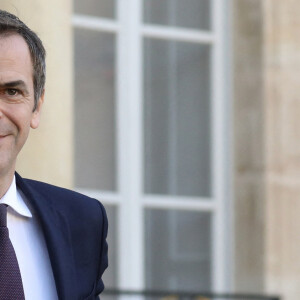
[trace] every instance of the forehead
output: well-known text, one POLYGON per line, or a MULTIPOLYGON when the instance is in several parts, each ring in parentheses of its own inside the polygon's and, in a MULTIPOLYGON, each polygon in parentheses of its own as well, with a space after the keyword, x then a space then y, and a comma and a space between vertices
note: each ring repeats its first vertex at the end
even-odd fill
POLYGON ((32 80, 32 67, 31 58, 28 46, 26 42, 23 37, 17 34, 0 34, 0 80, 2 81, 4 77, 23 77, 19 79, 32 80))

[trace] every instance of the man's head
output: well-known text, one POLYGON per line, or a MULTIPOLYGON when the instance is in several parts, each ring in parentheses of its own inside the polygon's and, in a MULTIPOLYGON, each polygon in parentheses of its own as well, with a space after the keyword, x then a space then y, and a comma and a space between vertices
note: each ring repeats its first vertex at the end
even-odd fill
POLYGON ((31 128, 35 129, 39 126, 40 116, 44 98, 45 68, 45 51, 40 40, 37 37, 29 28, 14 16, 4 11, 0 11, 0 196, 4 181, 11 182, 15 169, 17 157, 25 143, 29 134, 31 128))
POLYGON ((18 18, 14 15, 0 9, 0 36, 5 35, 17 34, 23 37, 27 44, 30 52, 32 63, 33 71, 34 97, 34 106, 33 110, 35 110, 37 106, 38 102, 44 91, 46 75, 46 71, 45 58, 46 53, 42 43, 38 36, 30 29, 18 18))

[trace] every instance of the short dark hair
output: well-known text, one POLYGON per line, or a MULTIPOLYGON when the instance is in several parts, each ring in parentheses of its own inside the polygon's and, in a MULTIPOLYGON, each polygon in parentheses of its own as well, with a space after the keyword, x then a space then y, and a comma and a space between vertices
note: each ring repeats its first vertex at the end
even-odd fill
POLYGON ((42 42, 35 32, 34 32, 16 16, 4 10, 0 10, 0 36, 7 34, 12 34, 16 33, 23 37, 27 44, 31 55, 33 70, 34 99, 34 111, 36 108, 39 100, 43 92, 44 92, 46 76, 46 64, 45 62, 46 52, 42 42))

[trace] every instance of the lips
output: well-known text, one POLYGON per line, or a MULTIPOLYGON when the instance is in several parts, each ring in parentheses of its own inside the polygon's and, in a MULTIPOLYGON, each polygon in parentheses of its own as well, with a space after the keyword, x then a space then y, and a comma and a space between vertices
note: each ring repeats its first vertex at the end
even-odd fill
POLYGON ((0 134, 0 140, 3 140, 11 135, 12 134, 0 134))

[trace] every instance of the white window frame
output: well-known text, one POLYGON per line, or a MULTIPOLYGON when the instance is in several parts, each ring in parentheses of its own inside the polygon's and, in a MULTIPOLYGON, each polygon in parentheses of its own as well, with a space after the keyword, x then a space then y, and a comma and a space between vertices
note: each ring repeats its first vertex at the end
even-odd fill
POLYGON ((224 52, 226 31, 225 26, 225 14, 228 4, 228 0, 211 0, 212 7, 211 11, 212 31, 195 30, 146 24, 142 24, 142 0, 118 0, 116 20, 107 19, 75 14, 72 19, 73 27, 116 33, 116 47, 117 63, 116 67, 117 81, 116 117, 117 157, 117 193, 86 189, 77 190, 102 201, 106 205, 116 207, 118 212, 118 287, 124 289, 145 289, 144 228, 144 212, 145 208, 188 211, 211 212, 213 219, 212 241, 213 245, 212 262, 212 288, 214 292, 230 291, 230 265, 231 260, 227 242, 231 240, 231 232, 227 217, 229 203, 227 186, 230 182, 226 165, 229 156, 228 145, 228 120, 224 117, 227 113, 228 93, 225 80, 226 50, 224 52), (149 37, 211 45, 211 97, 212 159, 211 163, 212 169, 212 196, 207 198, 195 197, 167 196, 147 195, 143 194, 143 100, 142 96, 143 76, 142 68, 143 60, 143 49, 142 45, 144 37, 149 37))

